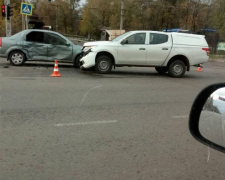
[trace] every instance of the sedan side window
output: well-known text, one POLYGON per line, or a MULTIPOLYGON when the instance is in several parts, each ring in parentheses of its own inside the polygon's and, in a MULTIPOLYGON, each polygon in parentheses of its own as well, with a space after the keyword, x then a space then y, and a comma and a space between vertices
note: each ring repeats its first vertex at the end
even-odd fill
POLYGON ((150 39, 149 44, 162 44, 167 42, 168 40, 168 35, 163 34, 151 33, 150 34, 150 39))
POLYGON ((136 33, 138 34, 134 34, 130 36, 127 38, 126 39, 126 43, 124 44, 145 44, 146 34, 147 33, 136 33))
POLYGON ((44 43, 44 33, 42 32, 32 31, 34 32, 30 32, 30 33, 26 35, 26 41, 33 42, 44 43))
POLYGON ((45 41, 47 44, 58 45, 66 45, 67 43, 67 41, 62 38, 61 37, 57 35, 52 33, 48 33, 45 41))

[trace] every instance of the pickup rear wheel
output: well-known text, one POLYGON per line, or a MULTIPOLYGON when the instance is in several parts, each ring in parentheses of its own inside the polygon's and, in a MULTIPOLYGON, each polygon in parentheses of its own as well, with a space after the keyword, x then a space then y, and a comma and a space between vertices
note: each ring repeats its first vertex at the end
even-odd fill
POLYGON ((168 71, 167 67, 155 67, 155 69, 159 74, 163 74, 167 72, 168 71))
POLYGON ((101 55, 98 57, 97 58, 95 66, 95 71, 101 74, 103 74, 110 73, 112 69, 112 62, 111 58, 105 55, 101 55))
POLYGON ((175 77, 178 78, 182 77, 185 73, 186 71, 186 67, 184 63, 185 62, 180 61, 182 60, 177 60, 173 62, 169 65, 169 67, 168 72, 171 77, 175 77))
POLYGON ((24 64, 26 60, 26 58, 24 54, 25 53, 23 53, 19 51, 15 51, 11 52, 11 53, 9 57, 10 63, 15 66, 20 66, 24 64))

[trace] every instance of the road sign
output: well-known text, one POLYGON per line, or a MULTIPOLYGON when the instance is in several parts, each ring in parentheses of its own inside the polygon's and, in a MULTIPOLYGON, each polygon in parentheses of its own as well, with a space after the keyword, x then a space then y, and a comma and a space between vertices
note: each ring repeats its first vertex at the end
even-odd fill
POLYGON ((33 5, 28 3, 21 3, 21 14, 29 15, 33 15, 32 14, 33 5))

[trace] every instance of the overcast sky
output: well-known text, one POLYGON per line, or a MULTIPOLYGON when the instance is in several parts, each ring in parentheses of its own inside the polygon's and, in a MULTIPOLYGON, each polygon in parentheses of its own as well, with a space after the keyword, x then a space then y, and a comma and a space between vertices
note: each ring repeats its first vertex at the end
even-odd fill
POLYGON ((80 0, 80 4, 84 4, 86 1, 87 0, 80 0))

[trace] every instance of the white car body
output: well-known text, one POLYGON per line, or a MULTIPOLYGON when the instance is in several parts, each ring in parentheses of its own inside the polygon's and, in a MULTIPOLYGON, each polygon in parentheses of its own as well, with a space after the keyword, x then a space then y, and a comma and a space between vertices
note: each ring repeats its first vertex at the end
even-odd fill
POLYGON ((85 69, 90 68, 96 65, 97 57, 101 54, 107 55, 111 58, 113 62, 113 66, 132 66, 167 67, 172 60, 176 59, 180 59, 184 62, 186 66, 188 71, 189 71, 190 66, 197 65, 207 62, 209 53, 208 45, 203 35, 198 35, 182 33, 171 33, 152 31, 131 31, 120 36, 116 38, 112 41, 107 41, 89 42, 84 44, 83 49, 84 55, 81 59, 81 68, 85 69), (143 44, 126 44, 122 43, 129 40, 131 43, 135 37, 141 35, 142 35, 143 44), (154 42, 154 37, 155 39, 156 42, 154 42))

